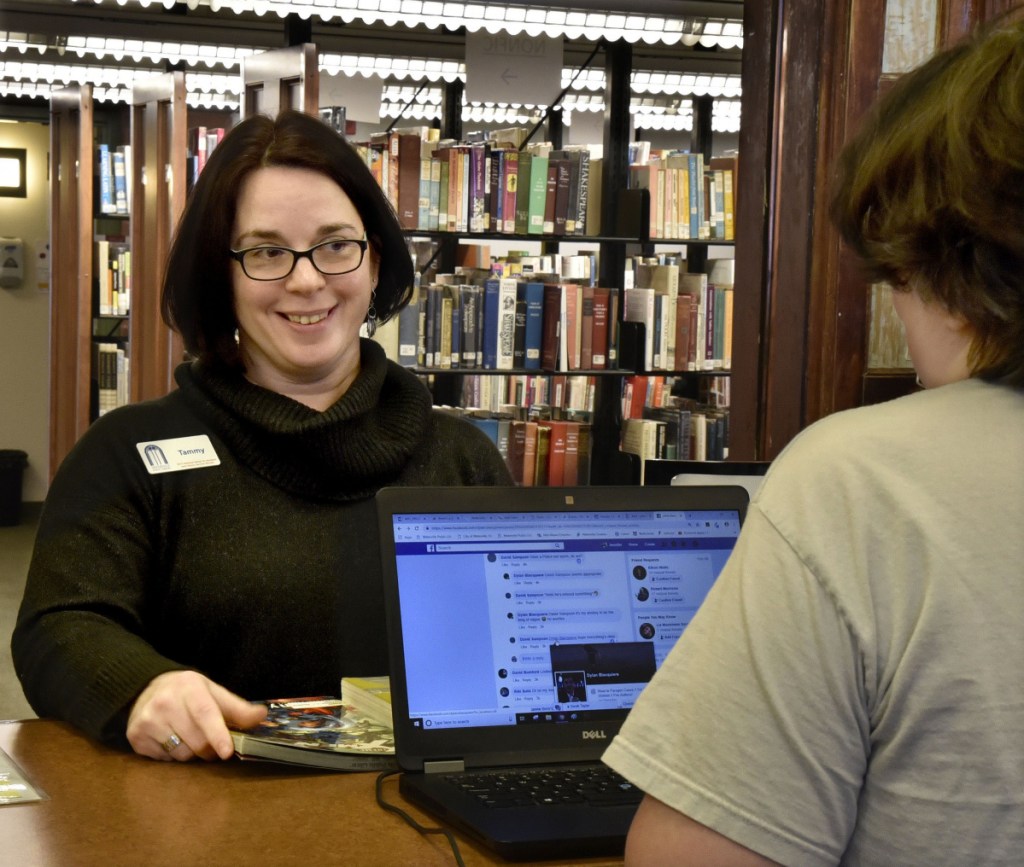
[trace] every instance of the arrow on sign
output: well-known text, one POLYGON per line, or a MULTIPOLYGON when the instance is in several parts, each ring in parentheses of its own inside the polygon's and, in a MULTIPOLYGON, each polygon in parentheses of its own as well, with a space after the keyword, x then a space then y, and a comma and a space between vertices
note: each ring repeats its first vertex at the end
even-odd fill
POLYGON ((518 78, 516 74, 511 72, 507 67, 500 76, 503 81, 507 86, 511 80, 518 78))

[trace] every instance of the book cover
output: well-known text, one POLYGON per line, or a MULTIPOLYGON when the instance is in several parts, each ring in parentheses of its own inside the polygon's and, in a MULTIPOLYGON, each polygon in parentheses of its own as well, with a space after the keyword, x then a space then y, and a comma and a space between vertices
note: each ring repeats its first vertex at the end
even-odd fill
POLYGON ((461 284, 459 288, 460 310, 460 320, 462 332, 461 349, 461 357, 462 365, 469 368, 478 367, 480 363, 478 347, 480 342, 478 326, 481 287, 469 284, 461 284))
POLYGON ((591 238, 602 234, 601 215, 603 192, 603 158, 590 157, 589 161, 586 209, 586 219, 584 233, 591 238))
POLYGON ((558 235, 575 234, 576 196, 578 192, 578 162, 570 158, 560 159, 550 158, 549 166, 555 166, 556 170, 553 212, 553 232, 558 235))
POLYGON ((360 714, 337 698, 325 696, 302 698, 275 699, 268 702, 268 715, 261 724, 251 729, 231 732, 236 754, 242 760, 261 760, 343 771, 377 771, 395 768, 393 729, 360 714))
MULTIPOLYGON (((393 137, 397 160, 397 169, 395 173, 397 180, 397 213, 402 227, 406 229, 415 229, 419 227, 420 220, 421 138, 417 134, 404 133, 393 137)), ((428 203, 425 210, 429 210, 428 203)))
POLYGON ((567 442, 569 422, 558 420, 551 420, 546 423, 550 430, 548 449, 547 486, 560 486, 566 484, 565 477, 565 472, 567 456, 567 442))
POLYGON ((399 313, 398 320, 398 363, 406 367, 417 367, 421 362, 419 356, 421 307, 425 304, 424 293, 420 293, 418 297, 405 306, 399 313))
POLYGON ((536 281, 526 281, 519 284, 525 306, 524 360, 522 365, 525 369, 534 370, 540 369, 541 361, 544 319, 543 305, 544 301, 544 284, 536 281))
POLYGON ((514 363, 515 320, 516 308, 517 281, 515 277, 501 277, 498 281, 499 286, 497 336, 496 370, 512 370, 514 363))
POLYGON ((586 228, 589 204, 590 176, 590 152, 586 149, 579 149, 577 153, 578 157, 578 180, 575 195, 570 197, 570 208, 575 201, 576 209, 574 235, 586 235, 586 228))
POLYGON ((503 197, 502 212, 502 220, 499 230, 510 235, 517 231, 516 225, 518 214, 518 197, 519 163, 520 154, 514 150, 504 151, 502 166, 503 197))
POLYGON ((522 462, 523 468, 523 474, 522 485, 527 486, 534 486, 536 481, 537 446, 538 438, 538 421, 525 421, 525 428, 522 462))
POLYGON ((533 154, 521 152, 518 155, 517 176, 515 196, 515 213, 513 229, 515 234, 527 234, 529 230, 529 206, 531 191, 532 164, 533 154))
POLYGON ((113 169, 109 146, 105 143, 98 143, 97 163, 99 175, 100 213, 114 213, 116 209, 114 193, 113 169))
POLYGON ((528 422, 521 419, 511 419, 509 430, 509 440, 507 464, 514 482, 518 485, 524 485, 524 463, 526 444, 526 430, 528 422))
POLYGON ((487 151, 484 143, 475 143, 468 148, 469 155, 468 174, 468 231, 477 233, 487 231, 487 191, 488 185, 487 168, 487 151))
POLYGON ((341 681, 341 702, 383 726, 393 727, 391 694, 389 676, 384 675, 368 677, 343 677, 341 681))
POLYGON ((499 315, 500 309, 500 278, 492 277, 485 280, 484 287, 482 313, 481 353, 480 366, 486 369, 497 369, 499 315))
POLYGON ((595 289, 591 286, 583 286, 581 290, 580 333, 580 369, 593 369, 594 345, 594 313, 595 289))
POLYGON ((568 486, 575 486, 579 484, 579 450, 581 423, 574 421, 564 421, 565 429, 565 454, 562 484, 568 486))
POLYGON ((607 365, 607 354, 609 334, 609 306, 610 298, 609 289, 605 287, 593 287, 593 321, 591 342, 592 348, 591 365, 593 369, 605 369, 607 365))
POLYGON ((548 184, 548 157, 544 155, 533 154, 531 160, 529 193, 528 198, 528 234, 544 234, 544 229, 548 184))
POLYGON ((436 284, 430 284, 425 287, 421 287, 421 291, 425 294, 424 304, 425 310, 423 334, 424 338, 424 366, 430 368, 437 366, 440 334, 438 328, 438 311, 440 296, 440 287, 436 284))
POLYGON ((504 194, 503 181, 505 151, 500 148, 490 148, 487 161, 488 183, 487 191, 488 195, 488 204, 486 214, 487 221, 485 231, 499 233, 503 231, 504 194))
MULTIPOLYGON (((559 161, 548 158, 547 169, 547 175, 542 226, 542 233, 552 235, 555 231, 555 221, 558 193, 558 179, 561 165, 559 161)), ((564 224, 562 230, 564 234, 564 224)))
POLYGON ((675 342, 674 369, 678 371, 692 370, 695 362, 695 339, 691 334, 691 327, 695 325, 697 305, 695 297, 689 293, 681 293, 676 297, 675 342))
POLYGON ((519 284, 515 306, 515 316, 513 362, 513 369, 524 369, 526 352, 526 330, 527 308, 526 301, 521 289, 523 284, 519 284))
POLYGON ((541 369, 552 371, 559 369, 559 354, 561 323, 562 289, 560 284, 544 284, 542 321, 541 358, 541 369))
POLYGON ((654 288, 637 287, 624 290, 624 320, 644 324, 644 371, 653 369, 654 356, 655 292, 654 288))
POLYGON ((534 484, 538 486, 548 486, 549 454, 551 433, 550 420, 538 421, 535 468, 535 479, 534 484))
POLYGON ((112 299, 112 290, 110 282, 110 242, 105 239, 98 239, 96 243, 96 277, 98 309, 100 315, 113 315, 115 311, 112 299))
POLYGON ((128 212, 127 169, 125 154, 121 147, 110 152, 112 168, 114 203, 116 212, 123 214, 128 212))
POLYGON ((562 357, 562 370, 580 370, 582 323, 582 288, 579 284, 567 283, 563 285, 562 302, 562 338, 560 350, 562 357))

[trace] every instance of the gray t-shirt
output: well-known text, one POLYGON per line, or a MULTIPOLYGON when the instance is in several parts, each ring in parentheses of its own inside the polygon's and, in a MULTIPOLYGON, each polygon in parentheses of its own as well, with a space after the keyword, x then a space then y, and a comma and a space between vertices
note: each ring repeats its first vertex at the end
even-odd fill
POLYGON ((891 402, 833 415, 808 429, 776 460, 751 510, 735 551, 708 599, 637 704, 604 759, 655 798, 773 860, 792 865, 867 864, 973 865, 1022 863, 1024 856, 1024 434, 1024 393, 971 379, 891 402))

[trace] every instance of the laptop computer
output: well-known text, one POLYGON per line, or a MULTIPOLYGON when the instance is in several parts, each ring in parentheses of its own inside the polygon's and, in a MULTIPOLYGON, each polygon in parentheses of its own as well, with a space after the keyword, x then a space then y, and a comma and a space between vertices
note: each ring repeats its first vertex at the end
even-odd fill
POLYGON ((743 487, 591 487, 569 488, 525 487, 387 488, 377 494, 389 643, 396 754, 401 769, 400 791, 413 802, 512 861, 620 853, 641 793, 617 797, 629 784, 604 783, 595 805, 580 799, 592 772, 612 773, 599 759, 639 694, 694 614, 733 549, 749 498, 743 487), (561 777, 570 769, 572 782, 552 795, 525 790, 517 774, 530 768, 561 777))

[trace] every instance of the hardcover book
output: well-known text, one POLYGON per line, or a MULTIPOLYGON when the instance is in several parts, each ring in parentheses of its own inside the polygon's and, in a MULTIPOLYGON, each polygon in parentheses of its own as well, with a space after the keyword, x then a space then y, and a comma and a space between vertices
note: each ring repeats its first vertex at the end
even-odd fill
POLYGON ((231 732, 236 754, 240 759, 268 761, 342 771, 377 771, 395 769, 393 729, 360 714, 337 698, 318 696, 302 698, 275 699, 268 702, 268 715, 260 725, 249 730, 231 732))

